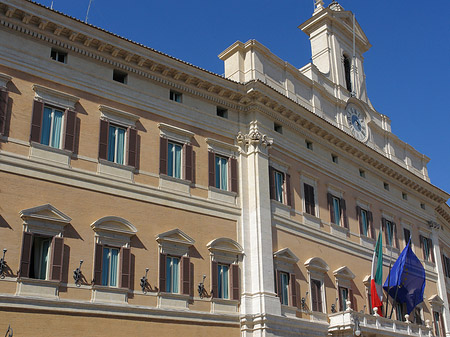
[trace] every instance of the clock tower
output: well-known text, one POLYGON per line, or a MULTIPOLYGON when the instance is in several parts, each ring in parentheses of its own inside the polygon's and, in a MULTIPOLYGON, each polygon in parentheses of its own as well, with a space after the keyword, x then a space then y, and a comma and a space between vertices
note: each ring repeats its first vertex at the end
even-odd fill
POLYGON ((338 98, 346 100, 346 97, 353 96, 358 99, 368 103, 363 64, 363 54, 370 49, 371 46, 366 36, 358 23, 354 17, 353 13, 345 10, 337 1, 333 1, 327 8, 322 0, 316 0, 314 12, 311 18, 298 27, 310 37, 313 65, 333 83, 335 84, 335 91, 338 98))

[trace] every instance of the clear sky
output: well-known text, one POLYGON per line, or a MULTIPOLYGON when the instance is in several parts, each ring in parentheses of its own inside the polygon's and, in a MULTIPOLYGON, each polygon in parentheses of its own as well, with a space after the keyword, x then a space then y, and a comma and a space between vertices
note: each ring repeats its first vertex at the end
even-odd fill
MULTIPOLYGON (((450 107, 446 99, 450 97, 450 22, 446 3, 421 0, 399 1, 371 1, 339 0, 340 4, 347 10, 352 10, 373 47, 365 54, 365 69, 368 93, 372 103, 377 111, 390 117, 392 122, 392 131, 401 139, 431 159, 428 167, 431 183, 450 193, 450 107)), ((161 1, 143 0, 93 0, 87 22, 218 74, 223 74, 223 63, 216 56, 237 40, 244 42, 250 39, 256 39, 278 56, 298 68, 310 62, 310 47, 308 37, 296 27, 312 15, 314 0, 230 0, 226 1, 208 0, 161 1)), ((82 20, 86 17, 89 0, 38 0, 42 4, 48 6, 53 2, 54 9, 82 20)), ((325 6, 332 1, 326 0, 325 6)))

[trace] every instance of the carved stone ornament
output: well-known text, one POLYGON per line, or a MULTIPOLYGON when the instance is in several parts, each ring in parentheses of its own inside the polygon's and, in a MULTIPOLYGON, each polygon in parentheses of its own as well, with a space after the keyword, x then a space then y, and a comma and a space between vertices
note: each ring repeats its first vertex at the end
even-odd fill
POLYGON ((270 147, 273 143, 273 139, 268 137, 257 130, 251 130, 248 134, 244 134, 240 132, 238 134, 236 138, 238 143, 244 145, 261 145, 265 147, 270 147))
POLYGON ((432 221, 428 221, 428 224, 431 229, 440 229, 440 224, 439 224, 436 222, 432 221))

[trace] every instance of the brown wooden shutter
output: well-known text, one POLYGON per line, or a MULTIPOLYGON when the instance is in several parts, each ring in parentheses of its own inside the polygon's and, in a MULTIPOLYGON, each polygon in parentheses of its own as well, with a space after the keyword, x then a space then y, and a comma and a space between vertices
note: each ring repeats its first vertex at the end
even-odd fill
POLYGON ((33 241, 33 234, 28 232, 23 232, 22 248, 21 255, 20 263, 19 276, 22 277, 29 277, 30 271, 31 254, 33 241))
POLYGON ((322 305, 322 285, 321 281, 315 280, 316 286, 317 305, 317 311, 319 312, 323 312, 322 305))
POLYGON ((31 141, 35 142, 40 143, 41 133, 42 119, 43 117, 44 103, 40 102, 41 101, 34 100, 33 106, 32 119, 31 125, 30 140, 31 141))
POLYGON ((321 311, 319 310, 318 309, 318 297, 317 293, 318 291, 316 282, 318 282, 315 280, 311 280, 311 293, 312 307, 312 311, 321 311))
POLYGON ((66 120, 66 127, 65 134, 64 149, 73 152, 74 150, 75 141, 76 127, 76 112, 70 109, 65 110, 66 120))
POLYGON ((215 187, 215 155, 213 152, 209 151, 208 154, 208 185, 211 186, 215 187))
POLYGON ((343 226, 348 229, 349 227, 348 219, 346 211, 346 203, 344 199, 342 197, 340 200, 340 212, 342 215, 343 226))
POLYGON ((52 240, 51 266, 51 280, 62 281, 63 263, 64 244, 64 240, 62 237, 54 236, 52 240))
POLYGON ((444 276, 447 277, 448 277, 448 273, 447 264, 446 257, 443 253, 442 258, 442 263, 444 272, 444 276))
POLYGON ((343 307, 344 299, 342 297, 342 287, 338 287, 339 296, 338 294, 339 302, 339 311, 343 311, 344 305, 343 307))
POLYGON ((159 292, 165 292, 166 290, 166 261, 167 255, 162 253, 160 253, 159 272, 159 292))
POLYGON ((388 235, 387 231, 386 220, 385 218, 382 218, 382 231, 384 232, 386 245, 387 247, 389 244, 388 235))
POLYGON ((4 90, 0 90, 0 134, 4 134, 5 132, 6 118, 7 114, 8 102, 8 91, 4 90))
POLYGON ((104 120, 100 120, 100 125, 99 146, 99 159, 102 159, 107 160, 108 146, 109 123, 109 122, 104 120))
POLYGON ((426 257, 426 255, 425 248, 423 243, 424 237, 425 236, 419 235, 419 240, 420 248, 422 251, 424 261, 426 257))
POLYGON ((274 170, 270 165, 269 167, 269 179, 270 195, 270 199, 275 200, 275 174, 274 170))
POLYGON ((188 181, 193 181, 193 148, 191 144, 186 144, 184 145, 185 165, 185 172, 184 179, 188 181))
POLYGON ((356 206, 356 214, 359 221, 359 224, 360 234, 363 235, 363 223, 361 213, 361 208, 360 206, 356 206))
POLYGON ((281 276, 281 272, 278 270, 276 270, 276 293, 280 300, 281 302, 282 298, 282 293, 281 276))
POLYGON ((188 257, 182 257, 181 260, 181 293, 184 294, 189 295, 190 293, 191 280, 190 273, 190 258, 188 257))
POLYGON ((130 285, 131 267, 131 249, 126 247, 122 247, 120 250, 120 287, 123 288, 130 288, 131 284, 130 285))
POLYGON ((430 251, 431 262, 435 263, 434 253, 433 244, 431 239, 426 239, 428 240, 428 244, 430 251))
POLYGON ((239 269, 239 265, 237 264, 232 264, 231 267, 231 299, 234 300, 239 300, 240 298, 240 286, 239 269))
POLYGON ((160 137, 160 162, 159 173, 162 174, 167 174, 168 168, 168 139, 163 137, 160 137))
POLYGON ((353 292, 352 288, 351 290, 350 288, 348 291, 348 299, 350 300, 351 304, 351 309, 355 310, 356 311, 357 311, 357 307, 356 304, 357 304, 354 297, 353 292))
POLYGON ((288 206, 292 206, 292 199, 291 190, 290 175, 286 173, 285 175, 286 191, 286 201, 288 206))
POLYGON ((231 174, 230 173, 231 187, 231 191, 237 193, 238 191, 238 174, 237 159, 233 158, 230 158, 231 174))
POLYGON ((296 277, 294 273, 290 274, 290 280, 289 284, 291 299, 291 306, 296 307, 297 307, 297 296, 296 281, 296 277))
POLYGON ((217 298, 218 294, 218 263, 215 261, 211 261, 211 297, 213 298, 217 298))
POLYGON ((393 230, 393 234, 395 241, 394 240, 395 244, 395 247, 398 248, 399 248, 399 241, 397 227, 396 223, 393 222, 392 224, 393 230))
POLYGON ((330 222, 332 223, 336 223, 334 211, 333 201, 333 197, 331 193, 327 193, 327 202, 328 208, 330 212, 330 222))
POLYGON ((371 236, 374 240, 375 238, 375 232, 373 220, 373 213, 371 211, 367 211, 368 224, 369 224, 371 236))
POLYGON ((102 274, 103 254, 103 245, 98 243, 95 244, 94 263, 94 274, 93 283, 96 285, 101 285, 102 283, 102 274))
POLYGON ((128 131, 128 160, 127 164, 132 167, 136 167, 137 161, 137 130, 133 128, 129 128, 128 131))

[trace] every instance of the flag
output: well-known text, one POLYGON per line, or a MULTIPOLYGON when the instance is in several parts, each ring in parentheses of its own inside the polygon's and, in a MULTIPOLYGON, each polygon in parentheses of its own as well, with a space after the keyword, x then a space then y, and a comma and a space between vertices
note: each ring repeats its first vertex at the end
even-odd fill
POLYGON ((407 309, 407 313, 410 314, 417 304, 422 303, 425 284, 425 270, 421 263, 410 247, 410 241, 401 253, 399 257, 392 267, 390 274, 383 287, 394 300, 398 303, 406 303, 407 309))
POLYGON ((371 277, 371 301, 372 309, 376 307, 378 308, 378 315, 382 316, 382 305, 383 295, 382 286, 383 270, 382 272, 383 264, 382 241, 382 235, 381 231, 380 231, 373 255, 371 277))

